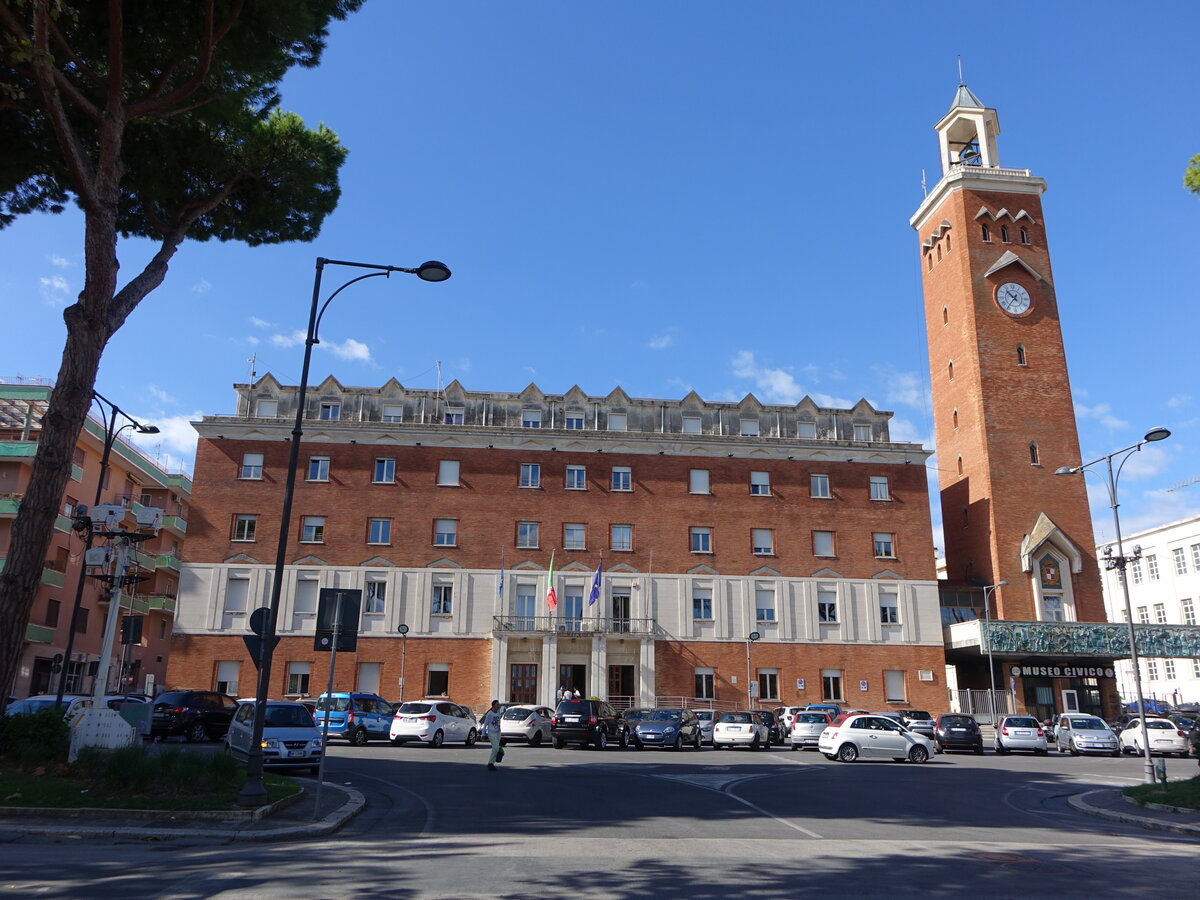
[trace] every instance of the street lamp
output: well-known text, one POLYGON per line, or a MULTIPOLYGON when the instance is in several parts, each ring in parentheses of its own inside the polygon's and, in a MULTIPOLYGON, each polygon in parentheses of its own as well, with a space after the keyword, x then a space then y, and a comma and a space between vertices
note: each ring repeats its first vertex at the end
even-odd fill
POLYGON ((1007 585, 1008 581, 1001 581, 995 584, 984 587, 985 637, 987 648, 990 687, 989 698, 989 704, 992 728, 996 726, 995 692, 995 686, 994 667, 990 637, 990 610, 989 599, 998 587, 1007 585))
POLYGON ((371 264, 318 257, 315 263, 315 273, 310 312, 283 498, 279 536, 270 603, 261 642, 252 737, 248 754, 246 781, 236 800, 240 806, 259 806, 266 802, 267 795, 262 779, 263 766, 262 737, 266 701, 269 687, 278 618, 300 445, 303 431, 307 385, 313 346, 319 343, 319 326, 325 311, 334 298, 346 288, 365 279, 381 276, 388 277, 394 272, 412 274, 427 282, 441 282, 451 278, 451 270, 439 261, 428 261, 415 268, 371 264), (355 277, 340 286, 320 305, 320 297, 323 269, 327 264, 372 270, 367 274, 355 277))
POLYGON ((750 653, 751 645, 762 637, 758 631, 751 631, 747 637, 746 646, 746 681, 747 703, 747 710, 752 709, 753 705, 751 697, 751 674, 750 653))
MULTIPOLYGON (((92 391, 93 401, 109 409, 108 415, 101 423, 104 429, 104 439, 99 468, 99 475, 92 506, 99 506, 106 479, 112 449, 119 434, 126 429, 132 429, 140 434, 158 434, 158 426, 140 423, 97 392, 92 391), (128 421, 118 428, 116 424, 119 415, 128 421)), ((62 707, 65 687, 74 646, 75 628, 81 606, 87 566, 81 566, 77 583, 56 697, 56 707, 62 707)), ((84 530, 84 560, 94 541, 94 529, 85 517, 78 515, 76 522, 76 530, 84 530)))
POLYGON ((398 632, 401 636, 402 640, 402 658, 400 680, 400 684, 399 705, 403 705, 406 684, 405 679, 406 649, 407 635, 410 629, 408 625, 403 623, 398 626, 398 632))
POLYGON ((1162 426, 1151 429, 1139 442, 1075 467, 1061 467, 1055 471, 1055 475, 1071 475, 1090 470, 1091 466, 1101 462, 1106 464, 1100 474, 1108 492, 1113 517, 1117 548, 1117 555, 1106 557, 1105 565, 1108 570, 1118 570, 1124 601, 1130 647, 1130 658, 1133 671, 1143 742, 1144 766, 1146 783, 1155 784, 1154 770, 1146 720, 1146 712, 1130 595, 1125 569, 1130 561, 1140 558, 1140 547, 1135 548, 1134 553, 1127 558, 1124 554, 1118 509, 1117 489, 1119 477, 1125 463, 1134 452, 1139 452, 1144 444, 1164 440, 1172 433, 1162 426), (1124 454, 1114 474, 1113 458, 1124 454))

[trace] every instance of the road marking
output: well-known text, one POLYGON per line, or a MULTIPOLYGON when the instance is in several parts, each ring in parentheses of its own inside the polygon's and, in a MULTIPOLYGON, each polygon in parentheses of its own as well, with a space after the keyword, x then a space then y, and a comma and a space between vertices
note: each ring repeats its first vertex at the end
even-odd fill
POLYGON ((408 794, 418 800, 425 810, 425 823, 417 837, 427 837, 432 833, 435 815, 431 803, 422 796, 409 788, 393 781, 362 773, 357 771, 353 777, 360 778, 367 778, 384 784, 408 794))
POLYGON ((802 826, 772 814, 753 803, 732 793, 730 789, 725 789, 722 793, 772 819, 811 837, 818 840, 823 839, 823 836, 802 826))

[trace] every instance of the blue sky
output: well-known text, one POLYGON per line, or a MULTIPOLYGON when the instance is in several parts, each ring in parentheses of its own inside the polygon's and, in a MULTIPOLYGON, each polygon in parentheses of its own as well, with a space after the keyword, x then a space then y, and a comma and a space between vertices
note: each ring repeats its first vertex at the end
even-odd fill
MULTIPOLYGON (((814 400, 847 407, 862 397, 894 413, 892 437, 933 446, 918 247, 907 221, 938 174, 934 124, 950 106, 961 53, 966 83, 1000 115, 1000 164, 1031 169, 1049 181, 1045 212, 1084 457, 1088 459, 1135 442, 1148 427, 1164 423, 1175 434, 1132 458, 1120 482, 1125 531, 1200 513, 1200 484, 1167 490, 1200 474, 1200 386, 1197 382, 1197 242, 1200 202, 1181 188, 1183 168, 1200 146, 1194 99, 1200 68, 1190 29, 1195 9, 1183 4, 1054 3, 996 12, 949 3, 646 2, 374 2, 333 30, 322 67, 287 78, 283 107, 335 129, 349 149, 341 203, 315 243, 253 248, 237 244, 184 244, 164 285, 148 298, 108 346, 96 389, 164 432, 145 446, 169 464, 190 466, 196 416, 234 411, 232 383, 246 380, 251 367, 295 384, 316 256, 400 265, 441 258, 455 271, 447 284, 377 279, 342 293, 325 318, 312 381, 331 373, 346 384, 436 386, 435 362, 470 389, 564 391, 574 384, 600 395, 619 385, 633 395, 678 398, 693 388, 707 399, 814 400)), ((26 218, 0 234, 0 296, 10 328, 0 375, 54 377, 62 354, 62 311, 81 287, 81 218, 73 213, 26 218)), ((1112 537, 1107 497, 1092 483, 1098 540, 1112 537)), ((148 257, 149 245, 131 240, 119 251, 128 276, 148 257)))

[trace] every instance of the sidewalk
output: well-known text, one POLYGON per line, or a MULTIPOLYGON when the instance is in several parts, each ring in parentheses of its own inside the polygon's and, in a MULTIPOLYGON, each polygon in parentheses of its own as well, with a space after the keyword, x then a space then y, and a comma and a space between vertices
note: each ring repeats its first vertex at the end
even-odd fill
POLYGON ((289 798, 276 806, 242 811, 190 813, 176 811, 0 809, 0 840, 11 835, 36 835, 111 838, 116 837, 160 841, 182 838, 209 838, 219 841, 275 841, 300 840, 327 835, 337 830, 365 808, 365 797, 355 789, 326 782, 323 786, 320 811, 316 809, 316 781, 305 783, 298 799, 289 798))
POLYGON ((1200 811, 1176 808, 1153 804, 1142 806, 1132 803, 1117 789, 1098 789, 1069 797, 1068 801, 1073 808, 1096 817, 1138 825, 1143 827, 1200 837, 1200 811))

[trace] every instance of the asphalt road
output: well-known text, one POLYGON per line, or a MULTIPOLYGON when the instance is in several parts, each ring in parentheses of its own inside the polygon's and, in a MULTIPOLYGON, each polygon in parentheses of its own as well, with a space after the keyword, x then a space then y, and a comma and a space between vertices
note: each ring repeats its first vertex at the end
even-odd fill
MULTIPOLYGON (((334 836, 316 841, 267 845, 188 840, 155 843, 22 837, 0 845, 0 895, 55 898, 410 898, 509 897, 686 898, 847 896, 975 894, 988 897, 1088 897, 1145 893, 1145 877, 1188 895, 1200 882, 1200 855, 1194 839, 1094 819, 1070 809, 1064 798, 1088 789, 1137 783, 1142 773, 1137 759, 943 755, 924 765, 884 762, 835 763, 814 752, 580 750, 511 746, 498 772, 486 771, 486 748, 369 745, 358 749, 339 744, 330 749, 326 780, 353 785, 368 797, 368 809, 334 836)), ((1171 774, 1191 774, 1195 761, 1168 761, 1171 774)))

